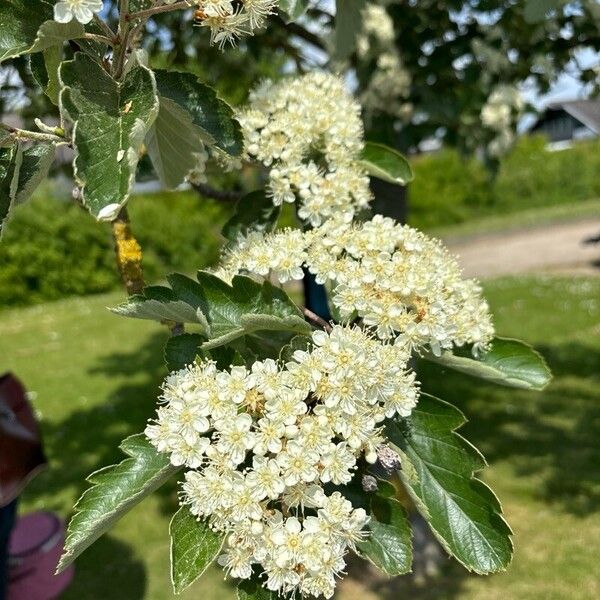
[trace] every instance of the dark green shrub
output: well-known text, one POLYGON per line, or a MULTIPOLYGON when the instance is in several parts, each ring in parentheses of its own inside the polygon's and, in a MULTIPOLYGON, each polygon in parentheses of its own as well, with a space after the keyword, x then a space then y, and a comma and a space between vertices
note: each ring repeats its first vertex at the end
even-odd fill
MULTIPOLYGON (((0 306, 32 304, 74 295, 83 295, 103 292, 121 286, 116 269, 110 225, 97 222, 83 210, 72 202, 57 199, 48 194, 39 194, 35 199, 15 210, 0 244, 0 306)), ((213 264, 219 257, 219 231, 229 209, 200 198, 195 193, 162 193, 136 196, 130 203, 129 208, 134 232, 143 247, 145 277, 148 282, 155 282, 171 271, 194 272, 197 268, 213 264)))
POLYGON ((561 204, 597 198, 600 196, 600 141, 580 142, 565 150, 552 152, 546 149, 546 139, 540 136, 521 138, 511 153, 502 162, 494 188, 497 208, 499 212, 508 212, 528 208, 561 204))
POLYGON ((464 159, 454 150, 446 149, 431 155, 414 158, 415 181, 411 184, 409 197, 410 207, 409 220, 412 225, 425 229, 429 229, 493 215, 510 213, 528 209, 596 199, 600 194, 600 140, 575 143, 572 148, 560 151, 548 151, 545 138, 538 136, 522 136, 512 152, 502 160, 496 177, 492 178, 481 163, 474 158, 464 159))
POLYGON ((410 208, 409 222, 417 228, 431 228, 443 224, 450 224, 462 222, 487 209, 492 201, 489 176, 483 165, 474 158, 462 158, 455 150, 444 149, 436 153, 415 158, 412 163, 416 179, 410 184, 409 195, 410 208))

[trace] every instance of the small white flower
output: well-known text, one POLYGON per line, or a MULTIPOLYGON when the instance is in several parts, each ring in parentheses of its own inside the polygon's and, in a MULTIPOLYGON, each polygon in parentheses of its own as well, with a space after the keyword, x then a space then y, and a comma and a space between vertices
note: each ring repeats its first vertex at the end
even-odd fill
POLYGON ((85 24, 89 23, 93 18, 94 14, 99 12, 103 9, 103 4, 102 0, 61 0, 54 5, 54 20, 60 23, 70 23, 74 18, 80 23, 85 24))
POLYGON ((242 413, 237 415, 234 419, 226 419, 216 422, 215 425, 218 430, 218 438, 217 449, 222 452, 227 454, 233 463, 238 464, 244 461, 248 450, 252 448, 255 440, 254 433, 250 432, 252 424, 252 417, 246 413, 242 413))

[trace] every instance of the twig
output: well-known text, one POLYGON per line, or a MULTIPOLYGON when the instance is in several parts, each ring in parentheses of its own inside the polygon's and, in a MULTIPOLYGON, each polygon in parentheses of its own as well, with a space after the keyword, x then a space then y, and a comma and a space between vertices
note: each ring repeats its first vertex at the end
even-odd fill
POLYGON ((206 197, 221 201, 237 201, 242 198, 244 194, 241 192, 215 189, 206 184, 198 183, 191 186, 200 194, 206 197))
POLYGON ((157 14, 186 9, 190 8, 192 6, 185 0, 171 4, 167 4, 139 11, 126 14, 124 19, 127 21, 131 21, 139 19, 145 19, 157 14))
POLYGON ((303 313, 306 318, 314 324, 320 327, 328 333, 332 332, 332 327, 330 324, 315 313, 307 308, 303 308, 303 313))
POLYGON ((104 43, 112 47, 115 45, 114 38, 98 34, 89 33, 85 33, 82 37, 82 39, 85 39, 99 42, 104 43))
POLYGON ((116 37, 116 35, 105 21, 100 17, 96 14, 94 14, 94 21, 98 26, 102 30, 106 36, 114 40, 116 37))
MULTIPOLYGON (((132 232, 130 219, 127 209, 123 207, 116 218, 111 224, 115 246, 116 261, 121 278, 129 295, 141 294, 145 286, 142 264, 142 248, 132 232)), ((185 330, 183 323, 164 319, 160 322, 168 327, 172 336, 181 335, 185 330)), ((75 188, 72 195, 78 203, 82 205, 81 190, 75 188)))
POLYGON ((26 139, 36 141, 59 143, 67 144, 70 142, 64 138, 54 134, 30 131, 17 128, 11 126, 0 122, 0 129, 6 131, 16 139, 26 139))
POLYGON ((118 80, 122 77, 126 60, 129 42, 129 23, 127 19, 129 8, 129 0, 120 0, 119 7, 119 22, 117 35, 120 41, 116 49, 113 66, 113 77, 118 80))
POLYGON ((297 23, 295 22, 287 23, 279 16, 275 15, 273 18, 273 22, 290 33, 302 39, 323 51, 327 50, 325 43, 320 38, 318 35, 306 29, 297 23))
POLYGON ((124 284, 129 295, 140 294, 145 286, 142 267, 142 251, 138 242, 132 233, 129 215, 127 209, 123 207, 116 218, 111 224, 115 246, 115 252, 118 269, 124 284))

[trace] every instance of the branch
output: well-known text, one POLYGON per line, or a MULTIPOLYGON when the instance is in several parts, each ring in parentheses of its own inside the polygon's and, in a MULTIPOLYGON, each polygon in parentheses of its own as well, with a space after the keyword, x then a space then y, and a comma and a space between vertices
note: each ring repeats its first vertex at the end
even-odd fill
POLYGON ((183 0, 172 4, 167 4, 127 14, 125 16, 125 21, 131 21, 139 19, 146 19, 156 14, 164 13, 179 10, 189 9, 191 6, 187 0, 183 0))
POLYGON ((14 137, 16 140, 21 139, 25 139, 35 141, 59 143, 67 144, 70 142, 63 137, 54 134, 37 132, 16 128, 0 122, 0 129, 4 130, 14 137))
POLYGON ((86 33, 79 39, 84 39, 101 42, 113 47, 115 44, 114 38, 103 35, 90 33, 86 33))
POLYGON ((117 35, 120 41, 116 49, 113 61, 113 75, 115 79, 119 80, 123 74, 129 43, 129 23, 127 20, 129 9, 129 0, 119 0, 119 22, 117 35))
POLYGON ((279 26, 283 28, 292 34, 302 39, 323 51, 327 52, 327 48, 325 44, 318 35, 306 29, 297 23, 295 22, 287 23, 279 16, 275 15, 272 20, 279 26))
MULTIPOLYGON (((141 294, 145 286, 142 264, 142 249, 132 231, 128 210, 124 206, 117 217, 111 224, 115 246, 116 261, 121 278, 129 295, 141 294)), ((169 328, 172 336, 181 335, 184 331, 184 324, 168 320, 160 321, 169 328)), ((74 198, 81 203, 80 190, 74 191, 74 198)))
POLYGON ((94 21, 98 26, 102 30, 106 36, 114 40, 116 37, 116 35, 105 21, 100 17, 94 13, 94 21))
POLYGON ((242 198, 244 194, 242 192, 222 190, 216 189, 206 184, 199 183, 191 185, 200 195, 220 201, 237 201, 242 198))
POLYGON ((124 284, 129 295, 140 294, 145 286, 142 267, 142 251, 140 246, 132 232, 129 215, 127 209, 123 207, 116 218, 111 224, 115 246, 115 252, 118 269, 124 284))
POLYGON ((306 318, 314 324, 326 331, 328 333, 332 332, 332 327, 330 324, 315 313, 307 308, 303 308, 303 313, 306 318))

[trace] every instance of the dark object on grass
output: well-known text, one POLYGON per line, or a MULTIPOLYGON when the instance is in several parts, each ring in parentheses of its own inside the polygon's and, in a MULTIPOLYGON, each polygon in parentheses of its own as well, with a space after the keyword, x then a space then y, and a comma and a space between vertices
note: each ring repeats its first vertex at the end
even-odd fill
POLYGON ((10 374, 6 374, 0 377, 0 506, 5 506, 14 500, 29 480, 47 464, 43 451, 39 431, 34 415, 26 397, 25 389, 17 378, 10 374))
POLYGON ((55 576, 55 571, 64 547, 64 525, 55 514, 48 512, 34 512, 19 518, 12 532, 9 549, 8 592, 8 600, 51 600, 58 597, 72 581, 74 570, 72 566, 55 576))

